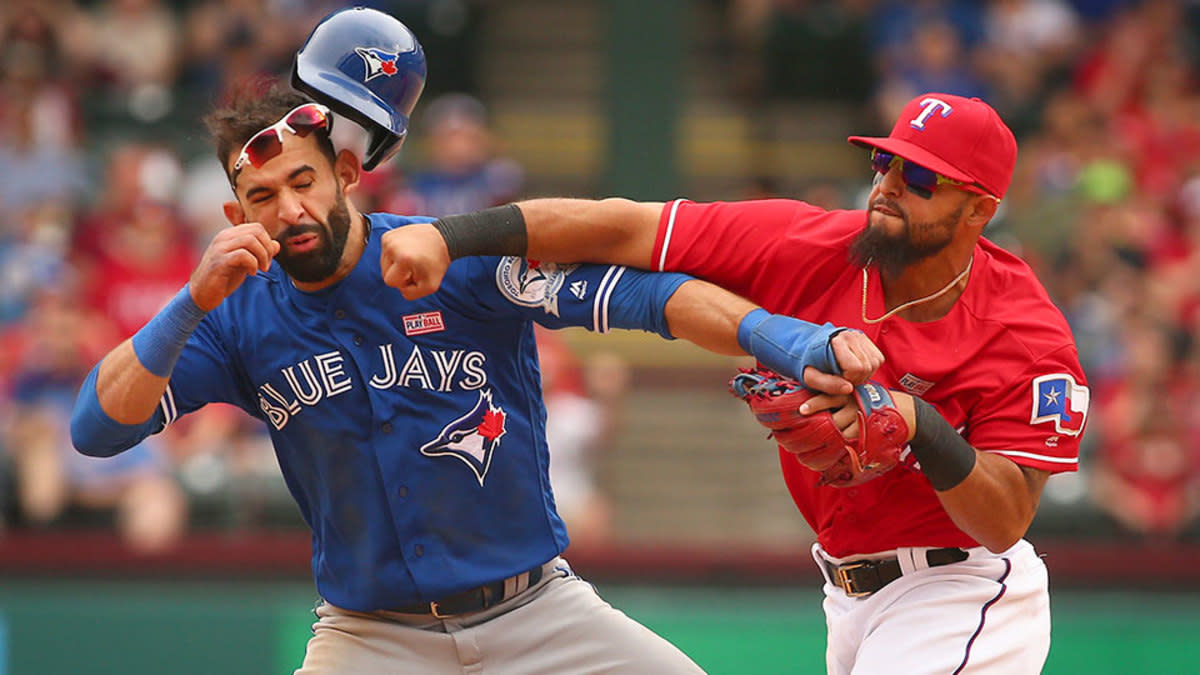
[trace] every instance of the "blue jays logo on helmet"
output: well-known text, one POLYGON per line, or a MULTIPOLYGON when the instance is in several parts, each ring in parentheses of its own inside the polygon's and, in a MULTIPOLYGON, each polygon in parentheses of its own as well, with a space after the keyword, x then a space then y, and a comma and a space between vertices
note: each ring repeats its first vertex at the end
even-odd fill
POLYGON ((414 34, 399 20, 381 11, 362 7, 341 9, 329 15, 318 24, 296 56, 292 74, 292 85, 298 90, 362 126, 370 132, 370 145, 363 160, 363 168, 370 170, 396 153, 407 133, 409 118, 423 90, 427 72, 425 54, 414 34))
POLYGON ((398 53, 387 52, 382 49, 358 47, 354 50, 363 60, 366 66, 364 82, 368 82, 379 76, 392 76, 398 73, 397 61, 399 57, 398 53))
POLYGON ((422 454, 433 457, 450 455, 459 459, 472 469, 480 485, 484 483, 493 455, 506 431, 507 414, 501 407, 494 405, 491 390, 482 390, 472 410, 446 425, 437 437, 420 448, 422 454))

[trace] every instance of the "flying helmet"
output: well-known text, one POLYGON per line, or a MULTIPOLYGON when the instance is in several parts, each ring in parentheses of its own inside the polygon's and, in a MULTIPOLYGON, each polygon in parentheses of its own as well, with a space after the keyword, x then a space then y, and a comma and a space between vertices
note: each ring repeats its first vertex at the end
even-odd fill
POLYGON ((362 163, 368 172, 395 155, 407 134, 409 119, 424 86, 427 69, 423 49, 412 32, 400 20, 380 11, 361 6, 337 11, 324 18, 314 29, 296 56, 292 73, 292 87, 366 129, 368 139, 362 163))

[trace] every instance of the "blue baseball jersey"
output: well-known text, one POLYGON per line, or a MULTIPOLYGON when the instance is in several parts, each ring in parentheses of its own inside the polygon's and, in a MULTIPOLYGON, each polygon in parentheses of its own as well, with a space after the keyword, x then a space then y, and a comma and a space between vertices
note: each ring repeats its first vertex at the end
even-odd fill
POLYGON ((320 595, 338 607, 366 611, 427 601, 526 571, 564 551, 569 539, 555 508, 549 483, 545 417, 532 321, 549 327, 582 326, 598 332, 614 327, 651 329, 668 337, 661 307, 687 276, 646 273, 620 267, 543 264, 518 258, 464 258, 451 264, 439 292, 411 302, 381 280, 380 237, 387 229, 430 220, 372 213, 370 238, 362 258, 346 279, 317 293, 300 292, 277 264, 253 277, 205 317, 189 340, 173 372, 159 412, 144 428, 158 429, 211 401, 229 402, 267 423, 286 482, 313 534, 313 572, 320 595))

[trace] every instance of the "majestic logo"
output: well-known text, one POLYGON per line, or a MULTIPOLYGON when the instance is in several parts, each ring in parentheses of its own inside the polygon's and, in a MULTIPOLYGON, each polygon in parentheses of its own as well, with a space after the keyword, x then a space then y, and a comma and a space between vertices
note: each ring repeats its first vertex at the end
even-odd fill
POLYGON ((944 118, 949 116, 953 109, 951 105, 939 99, 930 97, 922 100, 920 104, 922 108, 921 113, 909 123, 912 128, 920 130, 924 130, 926 122, 936 113, 940 110, 940 116, 944 118))
POLYGON ((505 435, 507 415, 503 409, 493 404, 491 390, 479 391, 479 398, 472 410, 446 425, 436 438, 420 447, 421 454, 431 457, 449 455, 459 459, 472 469, 482 487, 495 450, 499 445, 500 439, 505 435))
POLYGON ((570 283, 569 288, 570 292, 578 299, 582 301, 586 298, 588 284, 586 280, 581 280, 570 283))
POLYGON ((402 316, 405 336, 412 336, 444 331, 445 327, 441 311, 433 311, 418 314, 402 316))
POLYGON ((506 257, 501 259, 496 272, 496 279, 499 290, 510 302, 527 307, 539 307, 549 314, 559 317, 558 306, 558 294, 565 282, 568 275, 576 269, 579 265, 565 265, 513 257, 506 257))
POLYGON ((388 52, 375 48, 356 47, 355 52, 365 61, 366 71, 364 82, 368 82, 377 77, 384 76, 390 77, 398 72, 397 61, 400 54, 388 52))
POLYGON ((1041 376, 1034 379, 1032 384, 1033 392, 1032 412, 1030 423, 1035 424, 1052 421, 1056 432, 1071 436, 1078 436, 1083 428, 1089 404, 1090 392, 1086 386, 1078 385, 1070 374, 1061 373, 1041 376))

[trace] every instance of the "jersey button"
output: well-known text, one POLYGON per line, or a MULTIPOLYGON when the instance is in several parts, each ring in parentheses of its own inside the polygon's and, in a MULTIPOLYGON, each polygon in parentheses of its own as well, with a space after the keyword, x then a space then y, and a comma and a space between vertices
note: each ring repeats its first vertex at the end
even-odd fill
POLYGON ((391 433, 393 430, 393 424, 384 422, 380 428, 383 433, 391 433))
POLYGON ((424 552, 423 546, 418 544, 414 546, 414 554, 418 557, 422 557, 424 552))
POLYGON ((334 317, 337 319, 343 319, 347 316, 345 310, 337 309, 334 313, 334 317))
POLYGON ((353 341, 356 346, 361 346, 366 339, 361 335, 356 335, 353 337, 353 341))
POLYGON ((405 486, 400 486, 397 490, 397 494, 402 498, 406 498, 408 495, 408 488, 405 486))

